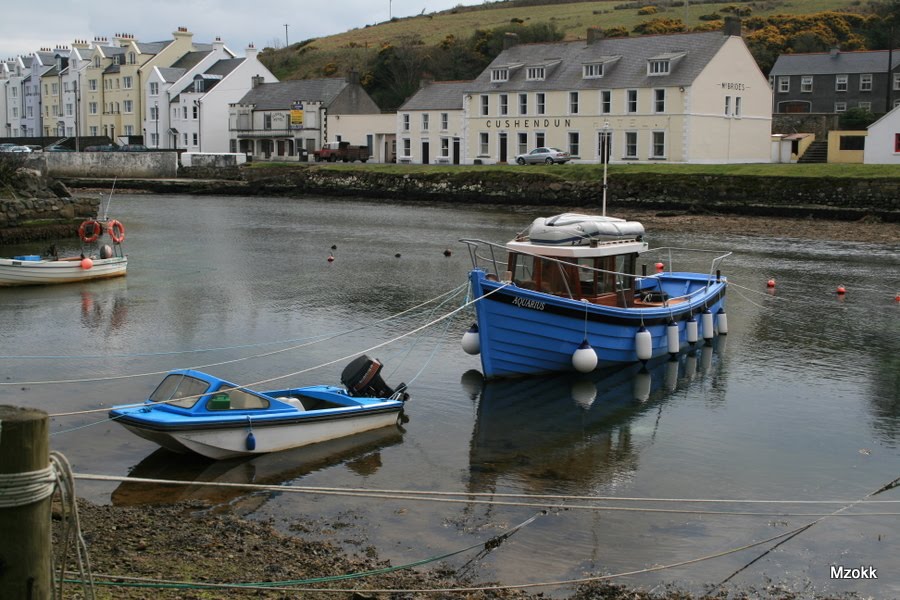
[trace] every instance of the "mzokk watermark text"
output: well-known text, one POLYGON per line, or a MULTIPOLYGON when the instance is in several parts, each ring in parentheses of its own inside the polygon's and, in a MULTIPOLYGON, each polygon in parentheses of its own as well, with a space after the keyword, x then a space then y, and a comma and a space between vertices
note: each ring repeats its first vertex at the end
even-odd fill
POLYGON ((877 568, 873 566, 846 567, 841 565, 830 565, 830 575, 831 579, 848 579, 855 580, 878 579, 877 568))

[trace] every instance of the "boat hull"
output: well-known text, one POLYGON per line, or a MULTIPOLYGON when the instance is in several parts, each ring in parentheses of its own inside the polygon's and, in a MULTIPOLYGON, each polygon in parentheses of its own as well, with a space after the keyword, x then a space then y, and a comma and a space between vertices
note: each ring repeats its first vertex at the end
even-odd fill
POLYGON ((83 269, 79 260, 33 260, 0 259, 0 287, 37 285, 58 284, 78 282, 117 277, 126 275, 127 265, 127 257, 114 257, 106 259, 92 259, 92 265, 90 269, 83 269))
POLYGON ((473 298, 480 299, 476 304, 482 371, 486 378, 507 377, 574 371, 572 356, 586 338, 598 357, 598 368, 637 362, 636 335, 642 326, 651 333, 651 359, 668 353, 667 327, 671 320, 678 325, 680 349, 688 345, 687 323, 691 318, 697 321, 699 341, 711 334, 703 331, 701 314, 708 310, 714 316, 724 309, 726 281, 710 281, 706 275, 693 273, 667 273, 654 278, 653 289, 660 285, 669 290, 672 297, 688 295, 684 300, 664 306, 629 308, 592 304, 486 279, 484 270, 475 269, 469 274, 473 298))
POLYGON ((386 407, 374 409, 348 409, 328 416, 312 415, 306 416, 302 415, 264 421, 241 422, 216 425, 197 426, 153 423, 130 418, 126 416, 116 419, 129 431, 174 452, 193 452, 216 460, 281 451, 340 438, 396 424, 403 406, 397 402, 386 407), (252 432, 254 443, 252 449, 248 446, 248 435, 252 432))

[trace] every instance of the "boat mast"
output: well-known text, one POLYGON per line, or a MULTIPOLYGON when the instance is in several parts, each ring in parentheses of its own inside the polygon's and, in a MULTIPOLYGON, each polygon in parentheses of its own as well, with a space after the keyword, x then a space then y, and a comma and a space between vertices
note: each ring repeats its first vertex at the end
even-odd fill
POLYGON ((609 158, 609 122, 605 121, 603 126, 602 145, 603 174, 602 193, 602 216, 606 216, 607 184, 607 169, 609 158))

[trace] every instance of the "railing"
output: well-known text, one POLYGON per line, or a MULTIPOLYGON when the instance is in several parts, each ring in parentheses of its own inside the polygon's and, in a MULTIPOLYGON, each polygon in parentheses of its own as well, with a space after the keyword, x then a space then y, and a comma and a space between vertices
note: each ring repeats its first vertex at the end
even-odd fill
POLYGON ((285 129, 231 129, 230 131, 236 134, 238 138, 274 137, 294 137, 300 130, 284 128, 285 129))
MULTIPOLYGON (((517 249, 516 253, 557 264, 568 298, 575 299, 564 270, 574 268, 580 271, 610 275, 614 277, 616 282, 616 293, 621 295, 624 304, 625 300, 624 293, 629 286, 625 285, 625 281, 631 281, 631 289, 636 289, 637 279, 650 284, 641 289, 654 289, 663 292, 660 273, 647 274, 645 271, 640 274, 628 273, 602 269, 517 249)), ((506 256, 509 251, 504 245, 477 239, 464 239, 458 240, 466 244, 474 268, 483 268, 499 281, 508 281, 514 278, 512 273, 506 270, 506 256), (487 254, 480 254, 479 249, 483 246, 487 248, 487 254), (497 259, 501 251, 503 260, 497 259)), ((673 252, 677 251, 679 256, 692 253, 701 254, 714 254, 705 285, 691 293, 673 297, 664 297, 662 305, 667 306, 669 301, 682 298, 686 299, 709 288, 713 283, 720 280, 719 271, 722 261, 733 253, 729 251, 668 247, 660 247, 640 253, 642 258, 662 254, 668 258, 669 272, 673 271, 672 267, 675 257, 673 252)))

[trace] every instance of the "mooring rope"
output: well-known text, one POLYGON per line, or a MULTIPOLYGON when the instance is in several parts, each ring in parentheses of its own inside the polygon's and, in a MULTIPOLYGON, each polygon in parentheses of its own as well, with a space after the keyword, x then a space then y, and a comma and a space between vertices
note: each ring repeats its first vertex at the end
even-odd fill
POLYGON ((52 466, 48 466, 47 468, 29 472, 5 474, 0 474, 0 508, 10 508, 24 506, 39 502, 49 497, 53 494, 57 480, 56 475, 52 466))
MULTIPOLYGON (((475 303, 505 288, 511 284, 504 284, 494 290, 414 329, 383 342, 374 345, 367 348, 342 357, 290 373, 238 386, 238 388, 249 388, 279 380, 300 375, 354 358, 408 337, 435 325, 440 322, 450 318, 475 303)), ((108 412, 108 408, 50 414, 49 417, 57 417, 81 415, 103 412, 108 412)), ((119 408, 139 408, 151 405, 144 402, 123 405, 119 408)), ((204 395, 199 395, 181 397, 179 401, 204 395)), ((164 404, 169 401, 163 401, 156 404, 164 404)))
MULTIPOLYGON (((405 310, 365 325, 328 335, 308 342, 277 350, 219 362, 188 367, 194 369, 201 369, 231 364, 254 359, 263 358, 295 350, 334 339, 338 337, 366 329, 383 322, 398 318, 447 295, 458 293, 462 285, 436 297, 405 310)), ((168 370, 113 376, 58 380, 6 382, 0 382, 0 386, 22 385, 46 385, 112 381, 167 374, 168 370)))
POLYGON ((62 544, 59 560, 59 575, 56 577, 56 569, 53 570, 57 585, 57 600, 63 600, 63 587, 68 559, 68 551, 70 543, 74 543, 76 560, 83 590, 83 597, 87 599, 94 599, 94 581, 91 571, 87 545, 82 534, 75 490, 75 478, 68 460, 63 454, 56 452, 50 452, 51 466, 57 475, 57 489, 60 495, 60 503, 62 515, 60 537, 62 544))

